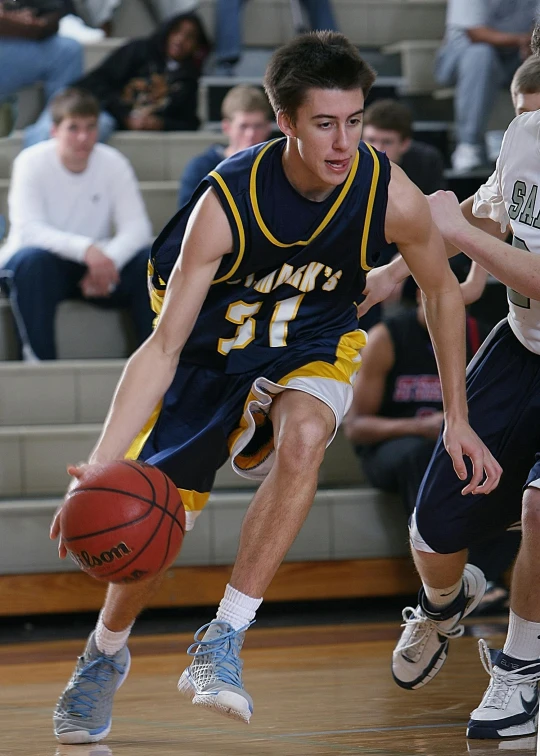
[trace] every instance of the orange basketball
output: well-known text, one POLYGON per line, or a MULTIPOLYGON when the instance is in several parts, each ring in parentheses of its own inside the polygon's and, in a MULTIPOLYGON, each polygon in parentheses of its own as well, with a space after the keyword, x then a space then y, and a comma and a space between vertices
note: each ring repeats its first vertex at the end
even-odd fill
POLYGON ((114 583, 129 583, 157 575, 174 561, 181 547, 185 529, 185 512, 178 490, 168 476, 156 467, 138 461, 122 460, 103 465, 93 465, 67 494, 60 515, 61 534, 69 554, 81 569, 97 579, 114 583))

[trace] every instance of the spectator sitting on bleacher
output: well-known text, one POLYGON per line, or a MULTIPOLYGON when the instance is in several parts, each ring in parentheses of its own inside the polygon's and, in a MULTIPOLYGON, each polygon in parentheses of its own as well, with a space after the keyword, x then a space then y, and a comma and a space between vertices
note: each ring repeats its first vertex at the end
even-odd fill
MULTIPOLYGON (((61 0, 48 6, 53 9, 46 12, 39 12, 40 3, 36 1, 21 2, 14 8, 13 3, 0 0, 0 106, 9 107, 21 89, 39 83, 43 85, 45 98, 47 102, 59 91, 63 89, 81 76, 83 69, 83 49, 79 41, 57 35, 61 16, 71 11, 70 4, 61 0)), ((25 130, 25 143, 31 144, 34 140, 32 126, 25 130)), ((10 123, 5 133, 9 131, 10 123)))
MULTIPOLYGON (((200 124, 197 114, 198 84, 202 63, 209 49, 209 42, 200 19, 194 14, 180 14, 167 21, 153 34, 147 37, 133 40, 112 52, 98 67, 76 82, 75 86, 90 92, 100 101, 99 140, 106 141, 115 130, 169 131, 196 130, 200 124)), ((52 121, 49 113, 49 120, 41 119, 40 133, 35 135, 35 142, 49 138, 52 121)))
POLYGON ((444 165, 443 156, 437 148, 426 143, 413 140, 412 115, 407 105, 391 99, 376 101, 366 108, 364 117, 363 140, 388 156, 391 161, 399 165, 411 180, 425 194, 430 194, 445 187, 443 175, 444 165))
MULTIPOLYGON (((122 0, 85 0, 82 4, 78 3, 79 12, 86 22, 95 28, 102 28, 109 37, 112 30, 114 12, 120 5, 122 0)), ((158 24, 177 14, 195 11, 198 5, 198 0, 145 0, 144 5, 154 22, 158 24)))
POLYGON ((239 85, 230 89, 224 99, 221 107, 222 117, 221 127, 223 133, 228 139, 228 146, 218 143, 211 146, 203 153, 191 159, 186 166, 179 185, 178 204, 179 208, 188 202, 201 180, 223 160, 243 150, 265 141, 269 138, 272 129, 271 110, 265 94, 260 88, 244 85, 239 85))
MULTIPOLYGON (((215 10, 215 53, 216 63, 214 71, 215 75, 234 76, 235 68, 242 56, 242 11, 245 0, 217 0, 215 10)), ((337 31, 331 0, 291 0, 292 19, 296 33, 304 31, 303 26, 296 17, 299 9, 298 3, 301 2, 307 12, 311 30, 330 30, 337 31)))
POLYGON ((54 122, 53 139, 22 151, 14 161, 8 200, 10 229, 7 241, 0 251, 0 268, 3 272, 3 287, 10 297, 20 339, 22 355, 25 359, 51 360, 56 358, 54 323, 57 306, 66 299, 85 299, 103 308, 126 308, 130 310, 138 341, 142 342, 151 332, 153 316, 148 301, 146 276, 151 227, 132 167, 125 157, 114 148, 96 143, 99 104, 91 94, 71 88, 57 95, 50 104, 54 122))
POLYGON ((504 0, 448 0, 445 38, 436 58, 435 77, 442 86, 456 86, 455 101, 455 113, 457 137, 457 145, 452 157, 452 168, 459 173, 465 173, 485 163, 485 130, 499 88, 507 86, 520 63, 530 55, 530 39, 536 13, 538 9, 538 0, 521 0, 515 3, 504 0))
MULTIPOLYGON (((403 298, 412 304, 416 296, 416 307, 403 307, 370 330, 367 346, 362 350, 362 366, 355 383, 352 406, 344 422, 345 433, 354 446, 368 480, 375 488, 400 495, 408 515, 414 510, 417 494, 443 424, 442 397, 437 365, 427 328, 420 294, 413 279, 409 278, 404 287, 403 298)), ((492 540, 486 546, 477 547, 470 560, 484 569, 491 586, 484 607, 508 596, 502 582, 504 573, 515 557, 519 543, 519 534, 509 533, 492 540)), ((467 319, 467 355, 470 360, 489 331, 468 314, 467 319)))

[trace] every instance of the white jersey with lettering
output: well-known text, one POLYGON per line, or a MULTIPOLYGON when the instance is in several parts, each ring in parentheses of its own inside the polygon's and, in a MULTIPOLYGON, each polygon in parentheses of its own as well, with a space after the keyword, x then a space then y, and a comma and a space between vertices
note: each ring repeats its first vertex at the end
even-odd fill
MULTIPOLYGON (((499 223, 502 231, 512 229, 515 246, 535 254, 540 254, 540 197, 538 190, 540 183, 540 111, 523 114, 514 119, 506 131, 495 171, 486 183, 480 187, 474 197, 473 214, 477 217, 487 217, 499 223)), ((509 313, 508 318, 512 330, 521 343, 532 352, 540 355, 540 301, 534 300, 508 288, 509 313)))

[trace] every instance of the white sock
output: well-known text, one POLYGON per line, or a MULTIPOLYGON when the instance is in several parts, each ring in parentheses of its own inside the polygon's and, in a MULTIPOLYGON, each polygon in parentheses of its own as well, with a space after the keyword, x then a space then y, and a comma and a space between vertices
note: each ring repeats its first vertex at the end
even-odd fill
POLYGON ((503 648, 503 653, 520 660, 536 660, 540 658, 540 623, 531 622, 523 619, 510 610, 508 631, 506 641, 503 648))
POLYGON ((215 619, 229 623, 235 630, 239 630, 249 624, 255 617, 256 612, 262 602, 263 598, 252 598, 238 591, 228 584, 225 591, 224 597, 221 601, 215 619))
POLYGON ((434 588, 424 584, 424 591, 430 606, 434 610, 442 609, 450 605, 458 596, 461 590, 463 582, 462 577, 460 580, 450 587, 444 588, 434 588))
POLYGON ((103 612, 100 612, 95 632, 95 640, 97 648, 103 653, 111 657, 125 646, 131 631, 132 624, 125 630, 118 632, 110 631, 105 625, 103 621, 103 612))

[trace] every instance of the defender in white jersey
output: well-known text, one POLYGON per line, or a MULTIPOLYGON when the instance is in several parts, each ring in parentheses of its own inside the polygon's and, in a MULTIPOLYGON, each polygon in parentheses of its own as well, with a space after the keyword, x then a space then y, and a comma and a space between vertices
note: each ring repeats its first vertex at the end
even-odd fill
MULTIPOLYGON (((514 571, 508 635, 503 649, 495 652, 480 640, 481 660, 492 680, 478 708, 472 712, 466 735, 471 738, 508 738, 535 733, 538 719, 538 682, 540 678, 540 437, 540 167, 540 111, 517 117, 508 128, 494 175, 460 207, 454 194, 440 191, 429 198, 433 217, 448 244, 450 256, 460 250, 508 286, 509 316, 494 329, 469 366, 467 389, 470 423, 502 466, 503 473, 499 487, 485 497, 460 492, 463 481, 454 483, 439 442, 423 482, 410 526, 412 553, 423 583, 417 608, 408 607, 403 611, 404 629, 393 655, 392 670, 396 683, 410 690, 424 685, 438 673, 446 658, 449 639, 463 635, 461 620, 476 607, 486 586, 479 568, 467 564, 467 548, 522 519, 523 541, 514 571), (510 230, 513 234, 514 246, 502 242, 510 230)), ((368 296, 363 309, 378 300, 406 274, 402 259, 368 276, 368 296)), ((540 30, 537 26, 533 39, 533 51, 538 55, 540 30)))

